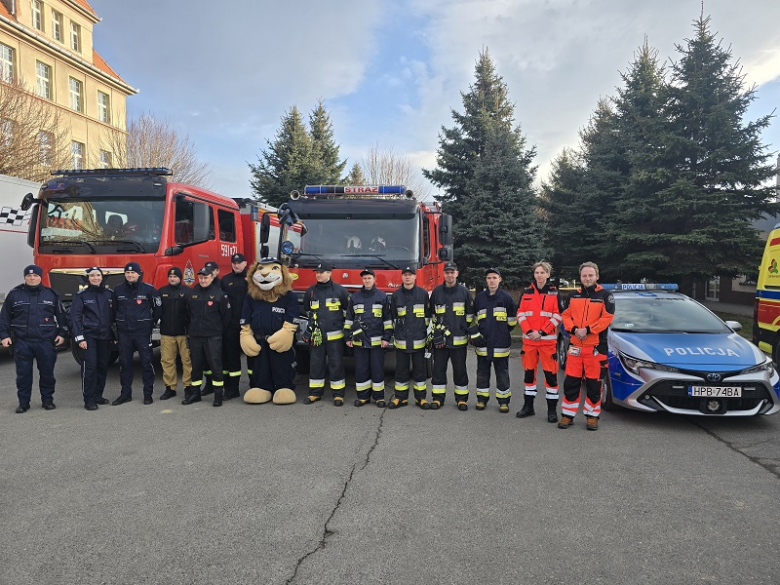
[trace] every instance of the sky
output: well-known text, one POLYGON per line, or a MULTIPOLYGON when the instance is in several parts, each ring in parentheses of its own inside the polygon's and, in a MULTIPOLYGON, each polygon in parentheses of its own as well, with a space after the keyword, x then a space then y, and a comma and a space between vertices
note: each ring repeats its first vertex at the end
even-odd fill
MULTIPOLYGON (((140 92, 127 100, 129 116, 150 112, 190 138, 199 158, 210 165, 209 188, 230 197, 251 197, 249 166, 276 136, 283 115, 294 105, 307 117, 321 99, 331 115, 335 139, 349 166, 359 161, 375 146, 408 157, 414 168, 434 168, 440 128, 453 126, 452 110, 463 111, 461 93, 469 91, 480 50, 487 49, 515 104, 515 117, 529 144, 536 147, 537 179, 546 180, 554 158, 566 147, 577 147, 579 131, 586 125, 600 98, 612 97, 645 37, 666 65, 679 59, 678 46, 694 35, 693 23, 703 13, 711 17, 710 28, 743 67, 747 85, 758 88, 747 120, 772 113, 780 103, 780 3, 761 0, 501 0, 235 0, 89 0, 101 20, 94 28, 94 48, 124 80, 140 92)), ((762 137, 770 152, 780 151, 780 120, 775 119, 762 137)))

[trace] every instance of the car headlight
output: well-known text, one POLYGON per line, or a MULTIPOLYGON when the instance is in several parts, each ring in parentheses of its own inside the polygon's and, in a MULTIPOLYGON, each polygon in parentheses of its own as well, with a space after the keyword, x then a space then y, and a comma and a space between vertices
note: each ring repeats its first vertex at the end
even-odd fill
POLYGON ((681 372, 678 368, 668 366, 648 361, 635 358, 619 352, 619 359, 626 369, 636 375, 640 375, 640 369, 648 369, 667 372, 681 372))
POLYGON ((740 374, 751 374, 765 372, 771 374, 774 368, 773 363, 771 359, 767 357, 763 363, 748 368, 741 371, 740 374))

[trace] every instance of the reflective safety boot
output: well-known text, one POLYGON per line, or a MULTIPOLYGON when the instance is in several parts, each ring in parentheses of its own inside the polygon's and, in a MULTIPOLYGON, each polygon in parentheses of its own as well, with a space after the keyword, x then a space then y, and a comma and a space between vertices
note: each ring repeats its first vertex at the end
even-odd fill
POLYGON ((217 388, 214 392, 213 406, 218 407, 222 406, 223 402, 223 390, 217 388))
POLYGON ((565 429, 573 425, 574 418, 566 415, 562 415, 559 423, 558 424, 558 428, 563 429, 565 429))
POLYGON ((586 416, 586 429, 589 431, 597 431, 599 427, 599 419, 596 417, 590 417, 586 416))

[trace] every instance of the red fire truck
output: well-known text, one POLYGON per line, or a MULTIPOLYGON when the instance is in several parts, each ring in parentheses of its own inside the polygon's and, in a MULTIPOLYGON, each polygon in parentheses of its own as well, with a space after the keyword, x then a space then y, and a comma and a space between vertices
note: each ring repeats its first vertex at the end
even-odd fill
POLYGON ((167 181, 172 172, 163 168, 105 169, 54 171, 54 177, 41 186, 37 199, 31 192, 23 199, 22 210, 32 209, 28 242, 33 249, 34 262, 44 269, 44 284, 53 287, 67 306, 76 292, 87 285, 84 270, 93 265, 103 269, 108 286, 115 287, 124 280, 124 265, 131 260, 138 262, 143 271, 143 280, 158 288, 167 284, 167 270, 174 266, 182 269, 184 282, 191 286, 196 280, 196 272, 208 261, 216 261, 223 275, 231 270, 231 255, 241 251, 251 263, 263 252, 276 254, 276 250, 262 250, 267 243, 290 240, 293 247, 300 245, 301 228, 290 226, 289 214, 278 217, 275 211, 244 199, 235 200, 191 185, 167 181))
POLYGON ((409 265, 417 270, 417 284, 430 292, 443 281, 443 264, 452 259, 452 217, 442 213, 437 203, 424 203, 416 200, 411 191, 402 186, 306 186, 302 195, 294 191, 291 200, 283 206, 305 225, 306 235, 291 255, 292 271, 299 275, 293 286, 300 295, 316 281, 313 268, 322 262, 334 265, 332 280, 350 290, 362 288, 361 270, 368 266, 376 272, 376 287, 389 293, 402 286, 401 269, 409 265))

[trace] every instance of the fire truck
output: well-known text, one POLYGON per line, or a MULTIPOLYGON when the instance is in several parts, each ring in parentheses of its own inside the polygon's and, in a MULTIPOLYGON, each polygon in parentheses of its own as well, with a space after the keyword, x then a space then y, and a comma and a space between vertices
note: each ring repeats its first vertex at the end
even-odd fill
POLYGON ((334 265, 332 280, 351 291, 362 288, 361 271, 368 266, 376 272, 376 286, 389 294, 402 285, 401 270, 408 266, 415 268, 417 273, 417 285, 430 292, 443 281, 443 264, 453 258, 452 217, 442 213, 438 203, 424 203, 415 199, 412 192, 401 185, 381 186, 306 186, 302 194, 294 190, 290 200, 280 209, 289 209, 293 217, 305 224, 305 237, 290 255, 291 271, 298 275, 293 287, 301 297, 307 288, 316 282, 313 269, 322 262, 334 265))
POLYGON ((143 280, 157 288, 167 285, 167 271, 175 266, 183 270, 183 281, 190 286, 195 283, 197 271, 208 261, 215 261, 224 275, 231 270, 231 255, 241 251, 251 263, 259 256, 277 252, 268 248, 268 241, 289 242, 286 246, 293 248, 300 245, 301 228, 292 225, 289 214, 278 214, 271 208, 262 208, 247 199, 233 199, 190 185, 169 181, 171 171, 164 168, 55 170, 54 177, 41 186, 37 198, 30 192, 23 198, 22 209, 32 209, 27 243, 33 248, 33 260, 44 269, 43 283, 57 291, 66 306, 72 301, 73 295, 88 284, 83 270, 92 266, 101 266, 108 286, 114 288, 124 280, 124 265, 131 260, 138 262, 143 271, 143 280))

